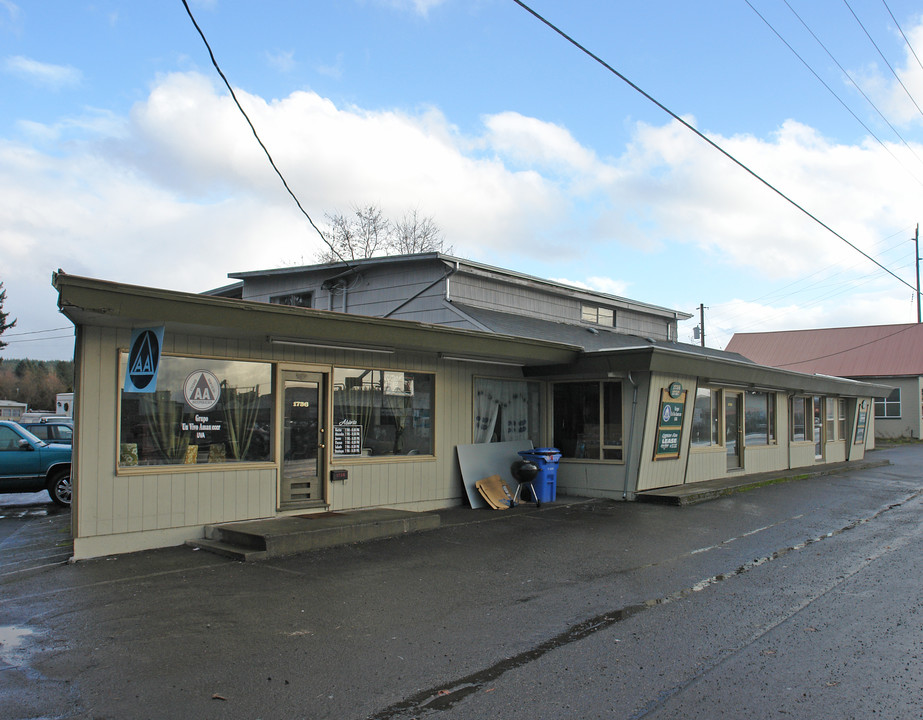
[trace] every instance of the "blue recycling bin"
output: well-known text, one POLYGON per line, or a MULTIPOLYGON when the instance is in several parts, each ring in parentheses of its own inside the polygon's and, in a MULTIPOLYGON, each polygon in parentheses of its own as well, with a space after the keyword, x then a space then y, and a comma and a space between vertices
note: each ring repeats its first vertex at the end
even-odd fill
POLYGON ((558 463, 563 454, 556 448, 535 448, 531 450, 518 451, 518 454, 524 459, 532 462, 540 469, 532 484, 537 496, 535 500, 540 503, 556 501, 556 483, 558 463))

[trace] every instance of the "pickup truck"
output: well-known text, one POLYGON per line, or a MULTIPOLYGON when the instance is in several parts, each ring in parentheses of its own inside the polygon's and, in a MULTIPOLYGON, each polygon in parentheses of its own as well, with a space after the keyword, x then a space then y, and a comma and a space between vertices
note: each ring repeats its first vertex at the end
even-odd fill
POLYGON ((71 446, 45 442, 13 421, 0 421, 0 493, 15 493, 36 492, 46 489, 54 503, 63 506, 70 506, 72 493, 71 478, 71 446))

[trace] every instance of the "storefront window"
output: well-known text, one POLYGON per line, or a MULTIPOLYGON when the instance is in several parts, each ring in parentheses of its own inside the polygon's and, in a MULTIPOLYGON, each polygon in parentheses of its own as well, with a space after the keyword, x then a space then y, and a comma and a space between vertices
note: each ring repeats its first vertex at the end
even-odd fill
POLYGON ((836 408, 837 400, 833 398, 825 398, 825 413, 826 423, 825 428, 826 438, 828 442, 835 440, 836 436, 836 408))
POLYGON ((693 414, 691 438, 691 446, 700 447, 718 445, 719 419, 719 412, 718 391, 706 388, 697 388, 693 414))
POLYGON ((334 408, 333 457, 405 455, 434 455, 434 375, 399 371, 337 368, 334 372, 333 402, 334 408))
MULTIPOLYGON (((271 364, 265 363, 168 356, 161 356, 156 391, 151 393, 121 392, 119 432, 120 453, 119 466, 194 464, 252 461, 268 461, 272 459, 272 436, 273 393, 271 364)), ((120 377, 124 377, 127 353, 122 352, 120 377)))
POLYGON ((811 437, 810 430, 810 426, 806 425, 806 411, 809 416, 813 412, 809 400, 806 407, 807 398, 803 396, 794 396, 791 402, 791 437, 792 441, 810 441, 811 437))
POLYGON ((622 388, 620 382, 573 382, 554 384, 553 401, 554 446, 561 450, 563 457, 612 460, 621 460, 623 451, 622 398, 622 388))
POLYGON ((775 394, 757 391, 750 391, 745 394, 745 445, 750 446, 773 444, 776 438, 775 427, 775 394))
POLYGON ((475 443, 492 442, 503 442, 519 440, 530 440, 535 448, 542 446, 541 431, 541 417, 540 384, 536 382, 482 378, 476 378, 474 382, 474 420, 473 437, 475 443))
POLYGON ((843 440, 848 439, 846 427, 846 400, 842 398, 837 400, 838 414, 838 439, 843 440))

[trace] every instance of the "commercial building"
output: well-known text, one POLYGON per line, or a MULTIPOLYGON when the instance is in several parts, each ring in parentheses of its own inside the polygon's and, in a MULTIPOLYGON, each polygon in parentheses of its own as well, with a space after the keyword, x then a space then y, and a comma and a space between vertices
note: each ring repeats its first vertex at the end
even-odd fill
POLYGON ((458 452, 488 442, 558 447, 563 455, 557 473, 558 494, 630 499, 649 489, 743 474, 861 459, 872 440, 868 431, 873 397, 887 393, 883 386, 764 367, 736 355, 676 342, 676 322, 688 316, 665 308, 575 288, 438 254, 241 274, 237 284, 203 296, 58 274, 53 278, 62 312, 76 325, 75 368, 74 551, 77 558, 172 545, 201 537, 209 524, 319 512, 387 508, 424 511, 468 502, 458 452))

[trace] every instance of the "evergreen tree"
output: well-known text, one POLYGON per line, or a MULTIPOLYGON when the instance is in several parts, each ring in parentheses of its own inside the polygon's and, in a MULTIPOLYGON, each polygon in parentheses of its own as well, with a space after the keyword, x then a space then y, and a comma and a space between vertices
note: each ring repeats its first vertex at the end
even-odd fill
MULTIPOLYGON (((0 281, 0 336, 2 336, 3 332, 15 326, 17 321, 14 319, 8 323, 7 322, 8 313, 3 311, 3 306, 6 299, 6 291, 3 287, 3 283, 0 281)), ((0 340, 0 351, 9 344, 0 340)), ((2 358, 0 358, 0 362, 2 362, 2 358)))

